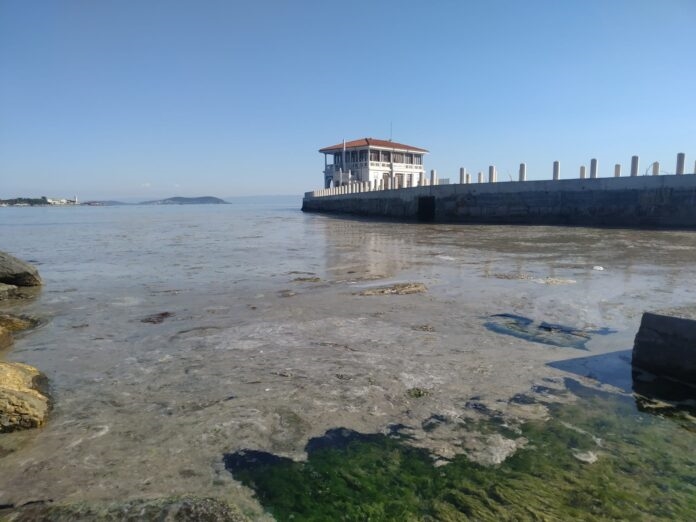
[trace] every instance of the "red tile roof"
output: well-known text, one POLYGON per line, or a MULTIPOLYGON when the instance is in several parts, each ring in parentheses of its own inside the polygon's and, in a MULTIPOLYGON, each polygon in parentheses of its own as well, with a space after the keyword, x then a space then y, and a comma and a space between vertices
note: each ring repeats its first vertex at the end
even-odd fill
MULTIPOLYGON (((371 138, 364 138, 345 142, 345 148, 349 149, 367 147, 375 147, 403 151, 428 153, 428 150, 387 140, 383 140, 371 138)), ((344 144, 340 143, 335 145, 323 148, 318 151, 321 153, 326 153, 343 150, 344 144)))

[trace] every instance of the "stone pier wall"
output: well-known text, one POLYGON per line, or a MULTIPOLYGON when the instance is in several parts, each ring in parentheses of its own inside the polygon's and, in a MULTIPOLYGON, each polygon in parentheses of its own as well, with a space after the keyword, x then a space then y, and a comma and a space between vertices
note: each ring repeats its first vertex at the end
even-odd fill
POLYGON ((343 213, 355 215, 440 222, 523 224, 547 224, 603 226, 668 227, 696 227, 696 175, 663 175, 604 178, 480 183, 424 186, 333 195, 314 196, 311 192, 304 196, 302 210, 312 212, 343 213))

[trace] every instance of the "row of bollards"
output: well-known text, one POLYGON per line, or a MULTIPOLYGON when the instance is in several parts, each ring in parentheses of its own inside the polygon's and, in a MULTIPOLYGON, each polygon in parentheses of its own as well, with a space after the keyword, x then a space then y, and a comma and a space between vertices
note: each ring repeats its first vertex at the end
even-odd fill
MULTIPOLYGON (((349 194, 366 192, 438 185, 437 170, 431 169, 429 179, 424 172, 420 172, 418 179, 413 179, 409 176, 401 178, 392 175, 379 180, 365 181, 352 181, 348 184, 316 190, 306 194, 312 197, 316 197, 349 194)), ((684 153, 677 153, 676 175, 684 175, 686 158, 684 153)), ((630 176, 635 177, 639 175, 639 156, 631 156, 630 176)), ((465 167, 460 169, 459 184, 468 184, 472 183, 472 177, 465 167)), ((594 157, 590 162, 589 178, 595 180, 598 176, 598 160, 594 157)), ((490 165, 488 171, 488 183, 497 183, 497 171, 495 165, 490 165)), ((561 180, 560 161, 553 161, 553 180, 561 180)), ((522 182, 526 181, 527 170, 525 163, 520 163, 518 181, 522 182)), ((658 161, 651 163, 652 175, 657 176, 660 172, 660 165, 658 161)), ((614 177, 621 177, 622 164, 614 164, 614 177)), ((581 164, 579 174, 580 179, 586 179, 586 166, 581 164)), ((483 183, 484 172, 479 171, 477 175, 477 183, 483 183)), ((694 166, 694 174, 696 174, 696 160, 694 166)))
MULTIPOLYGON (((677 153, 676 175, 685 175, 685 153, 677 153)), ((594 157, 590 162, 589 179, 596 179, 599 173, 598 160, 594 157)), ((639 175, 639 156, 632 156, 631 161, 630 176, 635 177, 639 175)), ((560 161, 553 161, 552 180, 561 180, 560 161)), ((468 184, 472 181, 470 176, 465 168, 460 168, 460 184, 468 184)), ((519 167, 518 181, 522 182, 526 181, 527 169, 525 163, 521 163, 519 167)), ((497 181, 497 172, 495 166, 489 166, 489 171, 488 182, 492 183, 497 181)), ((652 170, 652 175, 659 175, 660 169, 660 165, 658 161, 651 164, 652 170)), ((614 177, 621 177, 622 168, 622 164, 615 164, 614 169, 614 177)), ((581 165, 579 173, 580 179, 585 179, 587 174, 586 165, 581 165)), ((478 173, 478 182, 482 183, 482 172, 478 173)), ((694 174, 696 174, 696 160, 694 166, 694 174)))

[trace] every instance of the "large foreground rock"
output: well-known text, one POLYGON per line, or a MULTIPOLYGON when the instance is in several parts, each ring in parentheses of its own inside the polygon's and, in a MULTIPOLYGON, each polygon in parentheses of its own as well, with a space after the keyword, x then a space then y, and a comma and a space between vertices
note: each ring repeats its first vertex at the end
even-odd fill
POLYGON ((44 424, 50 408, 50 401, 48 395, 48 382, 46 376, 37 369, 25 364, 5 362, 0 361, 0 433, 38 427, 44 424))
POLYGON ((4 252, 0 252, 0 283, 17 286, 38 286, 43 283, 36 268, 31 265, 4 252))
POLYGON ((696 308, 691 307, 666 311, 659 313, 645 312, 642 318, 640 328, 635 338, 633 350, 633 365, 657 375, 675 378, 691 384, 696 383, 696 308))

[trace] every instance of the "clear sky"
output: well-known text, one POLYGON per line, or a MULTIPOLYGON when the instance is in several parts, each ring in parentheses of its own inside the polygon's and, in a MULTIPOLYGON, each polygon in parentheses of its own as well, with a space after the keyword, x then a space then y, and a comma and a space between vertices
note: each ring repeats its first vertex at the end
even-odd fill
POLYGON ((674 172, 676 152, 686 152, 689 172, 696 157, 696 0, 588 0, 292 1, 0 0, 0 198, 27 196, 67 197, 77 193, 80 199, 212 195, 221 197, 266 194, 298 194, 322 185, 323 158, 318 148, 361 137, 389 138, 430 150, 424 164, 455 181, 460 165, 475 172, 495 163, 500 181, 516 175, 520 161, 527 162, 529 179, 550 179, 554 159, 561 162, 561 177, 577 177, 578 167, 598 157, 601 176, 611 176, 614 163, 622 163, 626 173, 633 153, 641 156, 641 171, 658 159, 666 172, 674 172))

